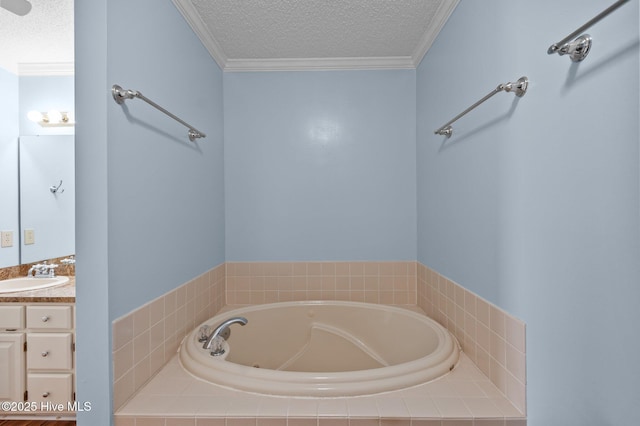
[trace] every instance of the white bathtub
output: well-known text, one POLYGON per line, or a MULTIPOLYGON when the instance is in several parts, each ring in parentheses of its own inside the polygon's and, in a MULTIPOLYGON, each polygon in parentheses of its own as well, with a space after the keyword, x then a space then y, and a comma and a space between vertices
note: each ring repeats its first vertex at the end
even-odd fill
POLYGON ((393 306, 353 302, 327 301, 289 302, 258 305, 236 309, 217 315, 199 326, 183 340, 180 350, 181 365, 193 375, 209 382, 236 389, 264 394, 306 397, 327 397, 365 395, 400 389, 430 381, 450 371, 459 359, 459 347, 452 335, 435 321, 419 313, 393 306), (198 340, 200 326, 206 324, 214 327, 226 320, 238 316, 246 317, 248 325, 235 324, 230 326, 231 334, 224 346, 226 352, 220 356, 211 356, 198 340))

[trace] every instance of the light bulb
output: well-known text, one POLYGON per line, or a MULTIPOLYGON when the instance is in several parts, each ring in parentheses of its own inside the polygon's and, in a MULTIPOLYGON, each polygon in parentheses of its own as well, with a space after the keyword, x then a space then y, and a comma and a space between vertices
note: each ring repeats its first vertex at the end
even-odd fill
POLYGON ((43 114, 39 111, 33 110, 28 112, 27 116, 30 121, 38 123, 39 122, 43 120, 43 114))
POLYGON ((57 110, 50 110, 47 115, 48 115, 48 122, 53 124, 54 123, 58 123, 62 122, 62 114, 57 110))

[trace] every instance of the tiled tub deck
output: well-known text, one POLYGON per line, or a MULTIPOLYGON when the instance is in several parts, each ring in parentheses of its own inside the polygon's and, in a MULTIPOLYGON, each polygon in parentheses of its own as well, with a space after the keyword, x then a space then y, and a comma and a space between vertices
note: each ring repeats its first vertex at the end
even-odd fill
MULTIPOLYGON (((404 426, 526 426, 523 415, 475 365, 465 354, 461 352, 461 358, 453 371, 440 378, 427 383, 401 390, 366 396, 329 398, 297 398, 262 395, 230 389, 203 381, 194 377, 183 369, 176 353, 170 360, 145 386, 116 413, 116 426, 242 426, 247 425, 264 426, 346 426, 350 425, 367 426, 389 425, 404 426)), ((221 311, 235 308, 227 305, 221 311)), ((421 311, 416 306, 412 310, 421 311)))
POLYGON ((526 422, 520 413, 463 353, 460 362, 452 372, 437 380, 403 390, 368 396, 341 398, 294 398, 265 396, 232 390, 204 382, 189 375, 180 365, 177 355, 140 391, 116 413, 116 426, 236 426, 244 425, 269 426, 346 426, 350 425, 367 426, 389 425, 402 426, 525 426, 526 422))

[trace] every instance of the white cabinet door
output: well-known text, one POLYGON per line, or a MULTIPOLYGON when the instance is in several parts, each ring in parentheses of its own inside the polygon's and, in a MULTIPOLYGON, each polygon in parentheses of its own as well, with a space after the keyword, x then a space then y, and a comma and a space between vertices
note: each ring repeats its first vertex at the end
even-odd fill
POLYGON ((24 333, 0 333, 0 379, 0 400, 5 401, 14 401, 18 402, 24 400, 25 382, 25 364, 24 347, 25 337, 24 333))

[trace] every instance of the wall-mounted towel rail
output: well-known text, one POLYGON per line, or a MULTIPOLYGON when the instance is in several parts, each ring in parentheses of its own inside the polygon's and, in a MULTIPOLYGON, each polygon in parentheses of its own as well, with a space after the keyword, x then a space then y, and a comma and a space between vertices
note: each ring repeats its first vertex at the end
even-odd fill
POLYGON ((435 134, 448 136, 447 138, 451 137, 453 130, 451 124, 496 94, 502 91, 510 92, 514 92, 516 96, 521 97, 526 93, 528 85, 528 78, 523 76, 515 82, 510 82, 498 85, 494 90, 468 108, 448 122, 446 123, 434 132, 435 134))
POLYGON ((112 95, 116 103, 123 104, 127 98, 128 99, 139 98, 170 117, 179 122, 189 129, 188 134, 189 140, 193 141, 198 138, 203 138, 207 135, 199 131, 189 124, 146 97, 141 93, 139 91, 122 89, 119 85, 116 84, 112 86, 112 95))
POLYGON ((575 38, 584 31, 630 0, 619 0, 560 41, 551 45, 546 53, 551 54, 557 53, 562 56, 566 54, 570 55, 571 60, 575 62, 582 61, 588 54, 590 50, 592 42, 591 36, 587 34, 584 34, 577 38, 575 38))

